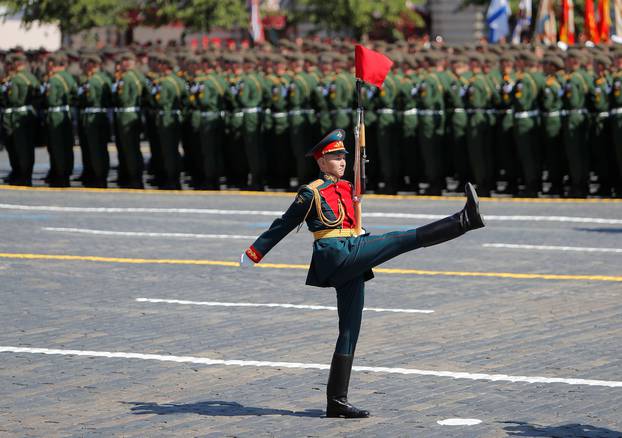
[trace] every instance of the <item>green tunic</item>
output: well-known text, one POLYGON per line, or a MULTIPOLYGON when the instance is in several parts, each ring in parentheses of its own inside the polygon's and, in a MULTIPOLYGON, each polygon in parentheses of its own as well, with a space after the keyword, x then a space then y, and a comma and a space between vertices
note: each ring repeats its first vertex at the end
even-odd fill
POLYGON ((83 180, 84 186, 103 188, 107 187, 107 178, 109 171, 109 156, 107 146, 110 135, 107 111, 112 106, 111 82, 105 73, 97 72, 86 78, 86 80, 79 89, 78 103, 80 110, 80 124, 84 132, 83 158, 84 174, 89 177, 83 180))
POLYGON ((5 107, 2 116, 2 130, 6 136, 4 140, 7 150, 11 167, 11 172, 7 182, 14 185, 23 185, 28 186, 32 185, 32 173, 34 164, 35 128, 36 124, 35 115, 36 108, 39 104, 40 96, 39 81, 27 70, 22 70, 11 75, 1 86, 0 101, 0 106, 5 107))

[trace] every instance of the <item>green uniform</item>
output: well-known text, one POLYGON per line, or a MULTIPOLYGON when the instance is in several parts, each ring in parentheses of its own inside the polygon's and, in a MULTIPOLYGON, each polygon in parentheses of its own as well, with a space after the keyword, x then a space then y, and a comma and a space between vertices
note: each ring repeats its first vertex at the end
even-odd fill
POLYGON ((451 136, 451 150, 449 155, 456 179, 458 180, 458 190, 462 189, 463 183, 468 179, 468 166, 467 145, 466 141, 467 137, 468 116, 466 111, 464 99, 469 84, 468 75, 458 75, 451 73, 451 80, 447 89, 445 98, 448 122, 447 126, 451 136))
POLYGON ((275 188, 289 189, 290 179, 292 175, 292 166, 293 156, 290 144, 288 102, 290 90, 291 78, 288 74, 277 75, 272 73, 266 77, 269 88, 267 101, 265 117, 269 124, 264 136, 265 142, 262 149, 271 165, 270 172, 268 176, 268 185, 275 188))
POLYGON ((537 132, 539 115, 538 106, 538 100, 539 90, 536 81, 530 73, 526 72, 517 73, 516 83, 513 90, 514 135, 517 154, 521 166, 523 181, 525 185, 523 196, 535 197, 541 187, 541 155, 539 149, 537 132))
MULTIPOLYGON (((399 255, 417 248, 434 245, 459 236, 471 228, 462 225, 463 212, 437 222, 415 229, 388 233, 376 236, 367 234, 357 236, 352 232, 356 225, 352 195, 352 184, 329 175, 321 175, 319 179, 301 188, 292 204, 282 216, 274 221, 268 230, 261 234, 245 252, 245 257, 256 263, 260 262, 281 240, 295 228, 305 222, 309 230, 314 234, 313 253, 306 281, 306 285, 336 288, 339 331, 327 386, 327 396, 329 404, 333 398, 338 397, 342 406, 346 403, 350 371, 360 331, 365 293, 365 282, 373 278, 373 268, 399 255)), ((343 134, 339 133, 337 138, 343 138, 343 134)))
POLYGON ((488 111, 492 94, 487 82, 482 73, 474 75, 469 81, 469 85, 465 97, 465 103, 469 117, 469 121, 467 133, 467 147, 471 172, 475 182, 478 187, 478 192, 483 196, 489 196, 493 181, 493 172, 492 147, 490 141, 490 125, 488 111))
POLYGON ((401 163, 400 159, 401 155, 399 137, 396 132, 398 127, 395 106, 397 102, 400 89, 400 84, 398 78, 394 75, 390 73, 386 78, 381 89, 376 89, 373 100, 373 110, 377 117, 375 130, 376 138, 372 140, 377 146, 380 173, 385 184, 383 194, 396 194, 398 187, 401 163))
POLYGON ((289 139, 291 146, 291 152, 296 163, 296 175, 299 182, 310 180, 315 172, 314 165, 311 160, 304 157, 309 136, 315 135, 312 129, 313 122, 309 117, 313 112, 312 108, 311 95, 316 83, 312 75, 302 72, 294 75, 289 84, 289 89, 287 94, 289 121, 289 139))
POLYGON ((149 71, 143 72, 145 79, 141 102, 142 106, 142 113, 145 121, 144 132, 149 145, 150 153, 150 157, 147 170, 152 177, 150 181, 153 185, 158 186, 162 183, 163 167, 160 142, 156 126, 157 112, 155 97, 157 93, 156 83, 159 77, 155 72, 149 71))
POLYGON ((70 111, 77 94, 77 85, 72 76, 62 69, 50 77, 45 87, 45 94, 44 101, 46 109, 46 121, 48 136, 48 148, 50 159, 49 186, 54 187, 69 187, 74 164, 74 157, 73 153, 74 137, 70 111))
POLYGON ((612 87, 612 80, 607 74, 594 79, 589 97, 589 106, 591 113, 591 147, 593 167, 598 175, 599 187, 598 194, 605 196, 611 196, 611 190, 614 184, 615 164, 615 154, 611 139, 610 116, 610 102, 609 97, 612 87))
POLYGON ((11 167, 11 173, 6 181, 11 184, 28 186, 32 185, 32 174, 34 163, 34 155, 36 123, 35 109, 39 99, 39 81, 29 71, 24 69, 12 75, 1 85, 0 106, 4 107, 2 118, 2 129, 11 167))
POLYGON ((200 185, 203 178, 200 163, 200 154, 199 150, 200 146, 199 135, 200 116, 192 98, 192 93, 189 92, 194 80, 189 73, 183 70, 178 70, 175 75, 184 97, 181 102, 180 111, 180 139, 183 152, 181 170, 190 178, 189 183, 191 187, 196 187, 200 185))
POLYGON ((243 144, 248 162, 248 167, 250 171, 250 189, 263 190, 266 177, 267 165, 259 134, 261 129, 261 107, 263 92, 260 79, 256 73, 249 73, 244 76, 240 84, 240 92, 235 96, 240 108, 243 113, 242 126, 243 144))
POLYGON ((179 146, 181 138, 181 122, 183 103, 187 96, 185 88, 176 74, 172 73, 163 77, 157 81, 155 97, 157 114, 156 119, 156 127, 160 141, 160 147, 163 167, 162 172, 162 180, 159 187, 163 189, 176 190, 181 189, 180 175, 181 173, 181 158, 179 150, 179 146))
POLYGON ((361 102, 364 112, 366 143, 366 153, 368 162, 366 166, 366 190, 377 190, 377 184, 381 179, 379 168, 379 157, 378 159, 379 146, 376 141, 377 135, 376 136, 378 116, 374 110, 375 102, 374 102, 377 91, 376 86, 364 83, 361 84, 361 102))
POLYGON ((399 92, 397 102, 397 106, 401 116, 399 121, 401 145, 399 159, 401 163, 400 168, 400 174, 405 183, 405 189, 415 191, 417 194, 419 189, 420 164, 417 135, 418 125, 418 113, 416 95, 419 83, 419 78, 415 73, 401 76, 399 82, 399 92))
POLYGON ((116 128, 116 141, 119 162, 118 175, 118 183, 120 187, 140 189, 144 187, 142 174, 144 166, 142 154, 140 148, 141 116, 142 95, 144 84, 140 74, 134 70, 127 70, 112 86, 116 128))
POLYGON ((500 85, 498 91, 499 98, 496 108, 498 112, 498 120, 495 139, 496 142, 495 147, 497 154, 497 166, 503 169, 505 174, 503 178, 506 182, 504 193, 515 194, 517 190, 517 179, 519 170, 514 131, 514 97, 516 81, 516 75, 512 73, 502 75, 500 85))
POLYGON ((443 139, 445 127, 445 90, 438 73, 427 73, 421 77, 421 81, 418 88, 417 97, 418 116, 419 120, 418 127, 418 138, 426 176, 430 185, 427 194, 432 195, 440 195, 444 186, 445 167, 443 160, 443 139))
POLYGON ((616 172, 614 180, 614 183, 616 187, 616 197, 622 197, 622 72, 617 72, 613 75, 612 82, 612 89, 610 95, 611 131, 613 148, 614 148, 616 167, 616 172))
POLYGON ((199 112, 200 163, 203 177, 202 188, 207 189, 219 189, 219 177, 224 175, 223 139, 224 121, 222 115, 227 97, 228 89, 226 82, 219 74, 211 73, 195 78, 197 88, 194 90, 195 104, 199 112))
POLYGON ((588 112, 586 108, 586 101, 590 92, 590 86, 581 72, 577 71, 567 75, 563 98, 564 110, 566 114, 563 120, 563 131, 564 147, 569 166, 571 185, 571 196, 584 197, 588 194, 588 182, 590 166, 590 156, 588 142, 588 112))
POLYGON ((80 111, 80 125, 84 132, 83 159, 84 177, 83 184, 88 187, 96 187, 103 188, 107 187, 107 179, 110 163, 107 146, 109 137, 109 123, 107 113, 108 109, 111 105, 111 82, 103 72, 95 72, 78 88, 78 100, 80 111))
POLYGON ((562 97, 564 90, 564 76, 560 74, 558 75, 550 75, 546 78, 544 87, 539 99, 541 111, 542 129, 544 152, 544 162, 545 166, 548 171, 548 180, 551 185, 548 194, 561 194, 562 184, 564 173, 563 159, 564 155, 562 145, 562 110, 563 106, 562 97))
MULTIPOLYGON (((327 106, 330 117, 330 124, 326 131, 337 128, 347 130, 351 130, 353 125, 352 108, 354 107, 355 91, 355 84, 353 76, 345 72, 343 72, 330 76, 326 79, 326 84, 328 93, 326 96, 327 106)), ((352 173, 354 153, 346 156, 347 164, 347 168, 345 177, 350 177, 352 173)), ((354 150, 354 141, 353 136, 347 136, 345 143, 347 150, 354 150)))

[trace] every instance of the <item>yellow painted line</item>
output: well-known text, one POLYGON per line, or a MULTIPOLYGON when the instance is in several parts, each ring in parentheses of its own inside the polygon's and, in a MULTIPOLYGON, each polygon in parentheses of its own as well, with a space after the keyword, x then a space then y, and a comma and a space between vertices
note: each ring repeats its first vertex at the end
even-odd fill
MULTIPOLYGON (((17 191, 66 192, 105 193, 150 194, 168 194, 192 196, 230 196, 275 197, 284 197, 293 199, 295 195, 293 192, 249 191, 239 190, 169 190, 147 189, 131 189, 109 188, 105 189, 76 187, 61 188, 39 187, 28 187, 4 185, 0 185, 0 190, 17 191)), ((480 201, 486 203, 577 203, 581 204, 622 203, 622 199, 608 198, 592 198, 588 199, 576 198, 522 198, 500 197, 484 198, 480 197, 480 201)), ((393 200, 428 201, 464 201, 464 196, 431 196, 409 195, 388 195, 366 194, 365 198, 370 199, 393 200)))
MULTIPOLYGON (((414 275, 427 276, 470 277, 499 278, 522 279, 565 280, 590 281, 622 282, 622 276, 548 274, 524 273, 484 272, 438 271, 407 269, 374 268, 374 272, 395 275, 414 275)), ((203 265, 233 267, 240 267, 238 262, 214 260, 172 259, 160 259, 126 258, 91 256, 63 255, 19 253, 0 253, 0 258, 9 259, 36 260, 84 261, 111 263, 140 264, 198 265, 203 265)), ((306 270, 310 266, 301 264, 289 264, 259 263, 255 268, 272 269, 295 269, 306 270)))
POLYGON ((109 263, 142 264, 163 264, 186 265, 206 265, 219 266, 240 267, 238 262, 199 260, 160 259, 124 258, 92 256, 58 255, 36 254, 4 253, 0 253, 0 258, 15 259, 42 260, 80 261, 102 262, 109 263))

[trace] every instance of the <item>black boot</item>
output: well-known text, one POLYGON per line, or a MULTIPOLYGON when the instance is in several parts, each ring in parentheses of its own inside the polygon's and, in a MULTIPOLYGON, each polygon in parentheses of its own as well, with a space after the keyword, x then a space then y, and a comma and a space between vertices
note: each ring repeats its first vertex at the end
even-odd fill
POLYGON ((442 243, 460 236, 466 232, 486 226, 479 212, 479 202, 477 194, 471 183, 465 184, 465 192, 467 199, 465 206, 461 211, 451 216, 424 226, 417 228, 416 232, 417 238, 423 247, 426 247, 442 243))
POLYGON ((370 415, 368 411, 359 409, 355 407, 348 402, 347 397, 349 383, 353 359, 353 355, 347 355, 334 353, 331 365, 327 387, 327 407, 326 414, 327 418, 366 418, 370 415))

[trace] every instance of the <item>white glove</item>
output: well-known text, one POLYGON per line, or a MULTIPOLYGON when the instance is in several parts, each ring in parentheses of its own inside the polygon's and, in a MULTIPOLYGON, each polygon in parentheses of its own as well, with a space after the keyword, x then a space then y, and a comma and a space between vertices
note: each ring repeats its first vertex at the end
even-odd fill
POLYGON ((244 251, 241 255, 240 260, 240 267, 242 268, 246 268, 254 266, 255 264, 246 254, 244 251))

